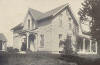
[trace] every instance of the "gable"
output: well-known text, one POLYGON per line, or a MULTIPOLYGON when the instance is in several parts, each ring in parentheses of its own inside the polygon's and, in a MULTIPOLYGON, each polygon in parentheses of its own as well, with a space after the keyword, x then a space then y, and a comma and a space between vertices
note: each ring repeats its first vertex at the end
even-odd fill
POLYGON ((18 30, 23 28, 23 26, 24 28, 23 23, 21 23, 19 24, 10 30, 18 30))
POLYGON ((65 10, 68 12, 75 25, 79 26, 78 25, 78 23, 76 19, 69 6, 70 5, 65 5, 67 4, 63 5, 54 9, 50 11, 46 12, 44 16, 40 17, 39 21, 38 19, 39 22, 45 20, 56 17, 58 15, 65 10))
POLYGON ((32 26, 33 22, 33 19, 29 12, 28 12, 24 21, 24 26, 23 30, 32 29, 32 28, 33 24, 32 26))
MULTIPOLYGON (((56 8, 45 13, 43 13, 39 11, 29 8, 28 13, 25 19, 24 24, 24 29, 27 29, 28 27, 27 23, 28 24, 26 21, 28 21, 30 18, 31 24, 30 23, 32 29, 32 26, 34 26, 33 21, 33 19, 36 23, 36 21, 39 22, 43 21, 44 20, 48 20, 48 18, 51 19, 49 18, 53 18, 61 12, 63 12, 61 11, 67 9, 69 13, 72 18, 74 23, 77 25, 78 25, 78 23, 75 18, 70 8, 67 4, 63 4, 65 5, 62 5, 56 8)), ((16 28, 19 26, 15 27, 16 28)))
POLYGON ((41 17, 44 16, 44 13, 41 12, 34 9, 29 8, 28 12, 32 17, 33 18, 35 19, 33 20, 37 20, 41 17))
MULTIPOLYGON (((78 26, 78 23, 76 19, 69 6, 68 5, 62 9, 53 15, 55 16, 53 17, 58 16, 62 14, 65 16, 68 16, 66 18, 71 19, 72 20, 74 24, 78 26), (66 13, 65 14, 65 12, 66 12, 66 13)), ((66 17, 62 17, 64 18, 66 17)))
POLYGON ((52 16, 67 6, 65 3, 64 5, 62 5, 51 10, 45 13, 43 13, 45 14, 38 19, 39 20, 41 20, 52 16))
POLYGON ((64 29, 65 28, 65 30, 68 30, 69 27, 69 24, 71 24, 71 27, 74 27, 74 26, 77 27, 76 24, 74 22, 73 18, 71 16, 67 8, 64 9, 58 13, 53 17, 53 22, 52 22, 52 25, 54 25, 55 28, 61 28, 62 29, 62 28, 64 29), (67 29, 66 29, 67 28, 67 29))
MULTIPOLYGON (((78 33, 78 27, 75 23, 69 12, 67 8, 64 9, 56 14, 53 18, 52 20, 52 24, 50 25, 52 25, 52 29, 55 35, 57 34, 57 36, 60 34, 62 34, 63 39, 67 39, 66 38, 67 35, 76 36, 78 33)), ((58 38, 59 38, 59 37, 58 36, 58 38)))

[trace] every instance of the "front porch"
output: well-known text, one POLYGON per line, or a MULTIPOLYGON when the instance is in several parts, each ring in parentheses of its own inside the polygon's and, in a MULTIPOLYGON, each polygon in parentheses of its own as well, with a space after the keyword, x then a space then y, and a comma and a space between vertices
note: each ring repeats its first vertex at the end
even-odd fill
POLYGON ((77 46, 78 54, 97 54, 97 52, 98 48, 97 50, 98 45, 96 41, 97 40, 92 39, 84 38, 85 37, 81 38, 78 40, 78 45, 77 43, 78 48, 77 46))
POLYGON ((36 36, 37 38, 37 34, 32 31, 23 31, 19 33, 22 35, 21 41, 22 40, 21 52, 22 51, 30 51, 28 50, 33 51, 37 51, 37 44, 36 46, 37 41, 36 36), (25 49, 22 48, 23 46, 24 48, 25 49))

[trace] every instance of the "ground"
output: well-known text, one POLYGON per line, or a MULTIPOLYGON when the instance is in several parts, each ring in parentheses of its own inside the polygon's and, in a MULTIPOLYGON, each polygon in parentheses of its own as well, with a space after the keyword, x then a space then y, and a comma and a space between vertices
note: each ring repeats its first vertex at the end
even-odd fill
POLYGON ((60 55, 56 54, 42 54, 38 53, 26 54, 18 54, 14 53, 16 54, 4 54, 2 55, 1 53, 0 58, 0 65, 78 65, 76 63, 63 61, 64 60, 59 59, 60 55))
POLYGON ((77 63, 79 65, 100 65, 100 55, 81 55, 75 56, 69 55, 67 56, 63 56, 59 59, 65 60, 64 61, 77 63))
POLYGON ((16 53, 14 54, 0 54, 0 65, 100 65, 100 56, 90 55, 89 56, 87 55, 88 56, 84 55, 77 56, 67 55, 68 56, 64 55, 65 56, 54 54, 46 54, 36 53, 22 54, 16 53))

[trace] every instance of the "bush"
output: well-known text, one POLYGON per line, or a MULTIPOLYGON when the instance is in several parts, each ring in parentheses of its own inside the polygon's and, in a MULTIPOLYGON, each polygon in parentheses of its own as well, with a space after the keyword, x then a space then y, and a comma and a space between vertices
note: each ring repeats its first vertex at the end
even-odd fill
POLYGON ((63 53, 61 54, 68 55, 73 55, 78 54, 74 51, 73 51, 71 38, 69 35, 65 41, 59 41, 61 42, 59 43, 64 45, 63 53))
POLYGON ((10 53, 15 53, 19 52, 19 49, 11 47, 7 47, 7 51, 10 53))
POLYGON ((21 47, 21 51, 26 51, 26 43, 23 42, 21 47))

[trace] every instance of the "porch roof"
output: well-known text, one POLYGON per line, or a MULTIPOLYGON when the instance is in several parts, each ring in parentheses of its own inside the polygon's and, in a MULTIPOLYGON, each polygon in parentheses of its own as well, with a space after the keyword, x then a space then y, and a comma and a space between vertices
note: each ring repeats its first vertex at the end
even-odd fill
POLYGON ((80 34, 79 36, 84 38, 91 39, 91 36, 83 34, 80 34))
POLYGON ((10 30, 15 30, 22 29, 24 27, 23 24, 24 23, 21 23, 19 24, 10 30))
POLYGON ((7 41, 7 40, 4 34, 2 33, 0 33, 0 41, 7 41))

